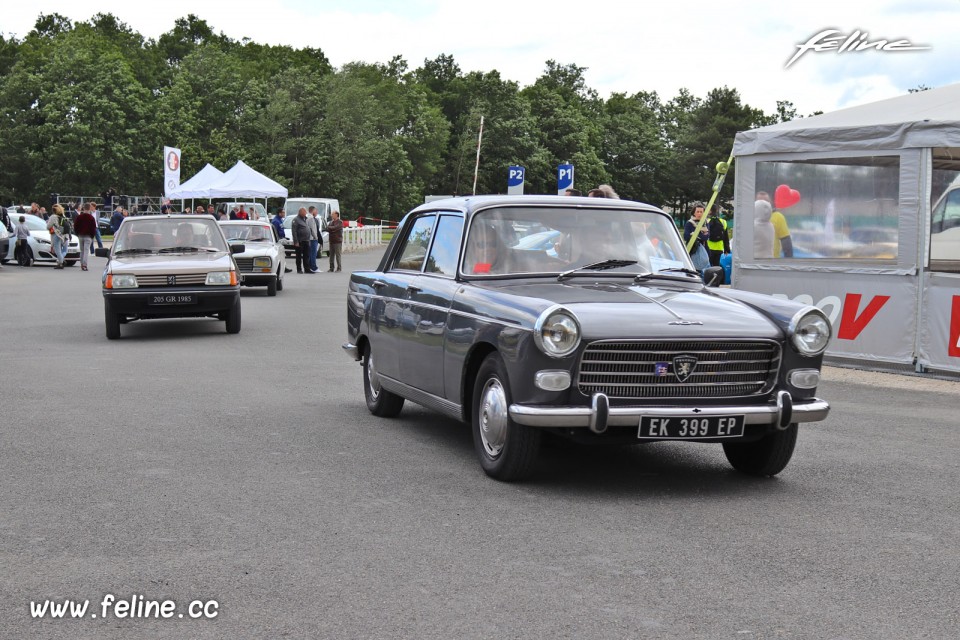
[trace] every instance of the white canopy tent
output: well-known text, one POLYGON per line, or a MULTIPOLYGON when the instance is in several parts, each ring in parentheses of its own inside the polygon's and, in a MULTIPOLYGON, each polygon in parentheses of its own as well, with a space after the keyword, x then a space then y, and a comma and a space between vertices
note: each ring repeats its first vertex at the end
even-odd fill
POLYGON ((205 190, 209 184, 214 182, 223 176, 223 172, 208 163, 205 167, 187 181, 183 183, 174 191, 167 195, 170 200, 182 200, 206 197, 205 190))
POLYGON ((832 320, 835 332, 827 353, 837 359, 922 370, 960 371, 960 255, 941 257, 949 235, 960 229, 960 212, 943 206, 944 197, 960 176, 960 83, 739 133, 736 137, 736 229, 734 237, 733 286, 805 301, 822 308, 832 320), (770 222, 756 218, 754 202, 762 191, 770 194, 787 225, 775 237, 790 237, 790 251, 777 256, 766 244, 770 222))
POLYGON ((217 198, 235 198, 240 197, 263 198, 287 198, 288 190, 278 183, 253 169, 242 161, 238 161, 232 168, 205 186, 203 195, 196 197, 217 198))

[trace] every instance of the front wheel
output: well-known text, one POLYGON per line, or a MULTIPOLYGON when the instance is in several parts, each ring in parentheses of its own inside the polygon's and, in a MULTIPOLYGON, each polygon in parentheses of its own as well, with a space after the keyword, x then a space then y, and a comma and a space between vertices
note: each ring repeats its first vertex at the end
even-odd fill
POLYGON ((75 260, 67 260, 63 262, 66 267, 70 267, 75 266, 75 265, 77 261, 75 260))
POLYGON ((121 337, 120 324, 120 317, 118 313, 113 312, 109 305, 105 305, 105 329, 106 337, 111 340, 119 339, 121 337))
POLYGON ((757 441, 744 443, 724 443, 723 447, 725 455, 733 468, 745 474, 757 476, 774 476, 783 470, 789 462, 793 454, 798 434, 798 423, 793 423, 785 430, 772 433, 757 441))
POLYGON ((240 332, 241 328, 241 307, 239 299, 237 299, 231 308, 226 314, 225 320, 227 333, 236 334, 240 332))
POLYGON ((533 470, 542 440, 542 433, 528 426, 517 424, 510 418, 509 411, 511 396, 506 368, 499 354, 493 353, 488 356, 481 365, 474 386, 471 421, 475 449, 483 469, 488 476, 504 481, 519 480, 529 476, 533 470))
POLYGON ((278 287, 278 281, 275 279, 268 283, 267 288, 267 295, 272 297, 277 295, 278 287))
POLYGON ((282 275, 283 267, 279 268, 278 269, 276 281, 276 287, 277 291, 283 291, 283 284, 282 275))

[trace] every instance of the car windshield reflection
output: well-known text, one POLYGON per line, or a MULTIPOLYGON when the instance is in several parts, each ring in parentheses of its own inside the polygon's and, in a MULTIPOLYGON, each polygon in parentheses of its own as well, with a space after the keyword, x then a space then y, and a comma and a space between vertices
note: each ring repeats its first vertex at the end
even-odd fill
POLYGON ((692 267, 675 225, 667 216, 652 212, 632 210, 519 207, 501 207, 483 211, 474 216, 466 241, 461 271, 466 276, 509 276, 535 274, 556 275, 563 278, 582 272, 600 271, 636 275, 674 269, 688 269, 692 267))
POLYGON ((193 219, 173 218, 136 220, 128 218, 121 227, 114 242, 114 255, 120 255, 134 251, 143 252, 173 253, 178 252, 224 252, 228 250, 223 240, 223 234, 219 232, 213 220, 197 218, 193 219))

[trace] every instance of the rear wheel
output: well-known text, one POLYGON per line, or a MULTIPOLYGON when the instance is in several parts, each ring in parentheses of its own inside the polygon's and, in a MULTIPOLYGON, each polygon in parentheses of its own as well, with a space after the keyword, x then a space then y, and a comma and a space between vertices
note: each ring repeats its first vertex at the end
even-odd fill
POLYGON ((493 353, 488 356, 480 366, 474 386, 471 421, 475 449, 483 469, 489 476, 499 480, 507 481, 523 479, 532 473, 542 440, 541 432, 527 426, 515 423, 508 414, 511 401, 510 389, 505 366, 499 354, 493 353))
POLYGON ((239 333, 241 329, 241 307, 239 299, 237 299, 229 311, 227 311, 225 320, 226 324, 226 331, 231 334, 239 333))
POLYGON ((724 443, 723 447, 725 455, 733 468, 745 474, 757 476, 774 476, 780 472, 786 467, 793 455, 798 434, 798 423, 793 423, 787 429, 770 434, 755 442, 741 443, 724 443))
POLYGON ((376 368, 376 364, 369 342, 364 347, 363 364, 363 378, 365 399, 369 411, 374 415, 382 417, 395 417, 401 410, 404 403, 404 398, 381 388, 380 379, 376 368))

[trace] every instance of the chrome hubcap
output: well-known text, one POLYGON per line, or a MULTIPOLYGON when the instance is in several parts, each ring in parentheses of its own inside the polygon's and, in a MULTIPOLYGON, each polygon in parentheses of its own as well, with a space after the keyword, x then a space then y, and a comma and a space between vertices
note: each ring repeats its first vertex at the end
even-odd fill
POLYGON ((376 370, 372 352, 368 352, 367 357, 367 376, 371 399, 375 400, 378 398, 381 389, 378 374, 376 370))
POLYGON ((479 415, 479 431, 482 443, 487 454, 495 458, 502 452, 506 438, 508 426, 508 412, 507 401, 504 389, 499 380, 495 378, 490 378, 483 387, 480 404, 479 415))

